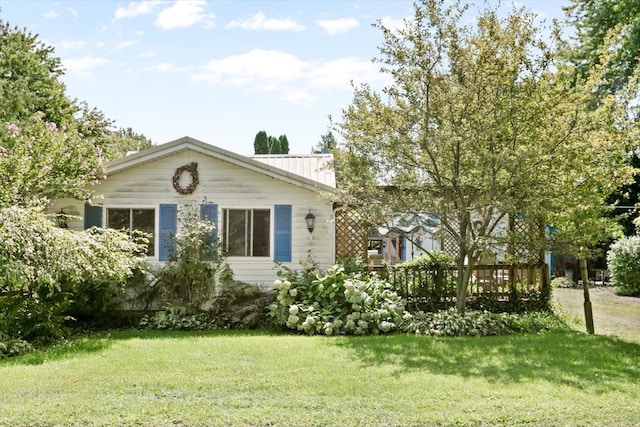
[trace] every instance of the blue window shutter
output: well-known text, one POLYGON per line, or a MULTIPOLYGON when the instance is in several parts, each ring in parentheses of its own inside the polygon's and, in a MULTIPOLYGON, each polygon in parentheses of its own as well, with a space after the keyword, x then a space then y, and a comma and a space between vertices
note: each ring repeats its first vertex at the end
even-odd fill
POLYGON ((218 234, 217 232, 218 220, 218 208, 217 204, 209 203, 205 203, 200 205, 200 217, 209 221, 216 225, 216 229, 212 230, 211 236, 212 242, 216 242, 218 234))
POLYGON ((102 227, 102 206, 93 206, 85 203, 84 214, 84 230, 93 227, 102 227))
POLYGON ((292 205, 274 205, 274 261, 283 262, 290 262, 292 257, 292 205))
POLYGON ((176 244, 175 243, 175 235, 177 231, 177 204, 160 204, 159 209, 159 255, 158 257, 159 261, 166 261, 175 251, 176 244))

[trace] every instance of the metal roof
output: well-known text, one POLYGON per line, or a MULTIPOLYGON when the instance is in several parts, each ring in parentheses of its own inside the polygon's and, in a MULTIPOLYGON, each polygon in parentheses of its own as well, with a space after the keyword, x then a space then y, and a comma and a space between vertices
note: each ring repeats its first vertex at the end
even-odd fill
POLYGON ((253 155, 247 157, 266 164, 323 184, 335 188, 336 184, 335 174, 333 162, 333 156, 330 154, 310 154, 308 155, 253 155))

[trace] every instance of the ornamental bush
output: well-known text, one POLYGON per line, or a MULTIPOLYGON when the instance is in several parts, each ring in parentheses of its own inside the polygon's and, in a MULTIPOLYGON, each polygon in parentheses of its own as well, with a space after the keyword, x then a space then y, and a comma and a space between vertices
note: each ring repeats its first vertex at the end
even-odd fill
POLYGON ((462 314, 458 313, 454 307, 450 309, 434 312, 422 312, 405 316, 399 326, 400 330, 418 335, 441 336, 488 336, 521 333, 534 333, 563 330, 569 329, 566 323, 550 312, 535 312, 520 314, 497 313, 475 310, 469 310, 462 314))
MULTIPOLYGON (((117 230, 105 229, 91 229, 79 232, 58 228, 39 210, 14 207, 0 209, 0 300, 0 335, 12 339, 21 339, 38 342, 52 341, 62 336, 64 322, 70 315, 70 307, 74 306, 76 310, 83 311, 81 295, 85 294, 90 284, 102 284, 101 292, 109 293, 123 291, 126 280, 140 267, 143 260, 142 254, 146 244, 144 239, 130 236, 117 230)), ((92 311, 99 309, 93 304, 92 311)), ((93 290, 93 298, 98 294, 93 290)))
POLYGON ((315 269, 311 270, 307 269, 299 273, 288 269, 283 275, 284 280, 276 280, 274 284, 277 292, 277 300, 269 306, 270 314, 276 325, 282 326, 308 334, 341 335, 359 335, 384 333, 396 330, 404 312, 404 302, 396 293, 391 290, 389 284, 374 275, 370 276, 356 273, 346 273, 344 267, 335 265, 323 274, 315 269), (316 271, 315 277, 311 276, 310 271, 316 271))
POLYGON ((552 289, 553 288, 577 288, 578 284, 574 281, 566 277, 557 277, 552 280, 550 284, 552 289))
POLYGON ((612 283, 617 286, 620 294, 629 296, 640 295, 640 236, 632 236, 630 237, 622 237, 612 244, 607 254, 607 261, 608 269, 611 274, 612 283))

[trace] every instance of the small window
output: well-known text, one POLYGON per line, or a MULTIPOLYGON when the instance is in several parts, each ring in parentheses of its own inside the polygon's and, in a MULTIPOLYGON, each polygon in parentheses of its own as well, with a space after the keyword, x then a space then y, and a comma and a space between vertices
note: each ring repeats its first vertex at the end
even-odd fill
POLYGON ((270 257, 270 210, 248 209, 223 209, 223 231, 224 235, 223 239, 226 251, 229 256, 256 257, 270 257))
POLYGON ((143 232, 147 234, 149 238, 147 250, 147 256, 154 256, 155 240, 155 209, 117 208, 119 209, 107 209, 107 228, 123 229, 128 231, 135 230, 143 232))

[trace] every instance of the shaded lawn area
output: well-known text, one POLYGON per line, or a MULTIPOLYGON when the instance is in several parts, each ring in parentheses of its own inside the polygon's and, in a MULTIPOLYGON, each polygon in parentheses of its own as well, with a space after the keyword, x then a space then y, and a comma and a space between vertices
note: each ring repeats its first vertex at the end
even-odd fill
MULTIPOLYGON (((595 334, 614 336, 640 345, 640 298, 616 295, 614 287, 604 287, 592 287, 589 291, 594 320, 595 334)), ((564 317, 576 330, 586 331, 584 311, 584 297, 582 289, 554 288, 552 292, 554 307, 557 313, 564 317)))
POLYGON ((62 347, 0 363, 0 426, 72 425, 171 426, 330 426, 523 425, 600 425, 633 426, 640 421, 640 345, 611 338, 569 333, 496 337, 438 338, 400 334, 374 337, 312 337, 251 332, 222 331, 202 333, 152 332, 118 332, 108 336, 81 339, 62 347))

